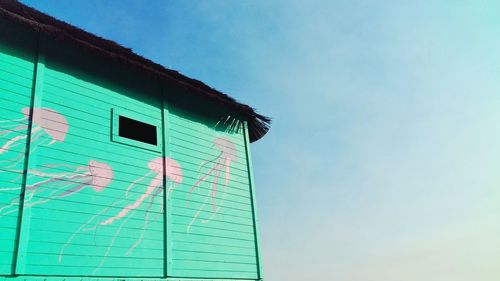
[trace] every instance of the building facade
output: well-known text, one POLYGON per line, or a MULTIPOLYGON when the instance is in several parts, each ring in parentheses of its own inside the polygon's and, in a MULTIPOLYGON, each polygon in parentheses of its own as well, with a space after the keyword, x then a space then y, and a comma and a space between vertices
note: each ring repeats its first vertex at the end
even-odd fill
POLYGON ((269 120, 255 113, 252 109, 201 83, 150 62, 111 42, 84 32, 14 1, 0 3, 0 279, 21 280, 262 280, 250 150, 250 143, 265 134, 269 120))

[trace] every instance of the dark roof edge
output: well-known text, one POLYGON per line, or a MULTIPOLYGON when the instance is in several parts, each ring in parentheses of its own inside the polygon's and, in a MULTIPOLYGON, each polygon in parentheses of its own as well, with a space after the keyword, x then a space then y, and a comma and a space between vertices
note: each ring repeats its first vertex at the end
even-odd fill
MULTIPOLYGON (((84 48, 105 57, 131 66, 154 75, 169 83, 179 86, 234 110, 236 114, 240 115, 248 121, 249 138, 251 142, 256 141, 264 136, 268 131, 271 123, 271 119, 265 116, 258 114, 254 109, 247 105, 240 103, 233 98, 208 86, 202 82, 194 79, 189 78, 173 70, 168 69, 143 57, 136 54, 130 49, 121 46, 113 41, 102 38, 27 6, 15 0, 0 0, 0 16, 10 21, 26 26, 35 31, 45 35, 54 40, 69 42, 84 48)), ((228 118, 235 118, 233 115, 228 118)))

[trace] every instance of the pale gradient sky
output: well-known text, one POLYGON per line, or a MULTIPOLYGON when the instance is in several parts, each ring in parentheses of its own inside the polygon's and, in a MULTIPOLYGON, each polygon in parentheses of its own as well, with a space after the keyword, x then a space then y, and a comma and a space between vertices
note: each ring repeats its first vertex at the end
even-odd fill
POLYGON ((255 107, 262 113, 274 118, 272 129, 266 137, 252 146, 257 192, 265 279, 270 281, 335 280, 366 281, 498 281, 500 277, 500 1, 225 1, 32 1, 22 1, 94 33, 114 40, 157 62, 205 82, 255 107))

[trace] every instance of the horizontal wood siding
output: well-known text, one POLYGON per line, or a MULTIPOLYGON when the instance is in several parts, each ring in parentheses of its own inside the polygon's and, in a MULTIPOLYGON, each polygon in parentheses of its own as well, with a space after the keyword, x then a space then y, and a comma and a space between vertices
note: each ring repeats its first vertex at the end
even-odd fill
POLYGON ((171 195, 169 202, 170 220, 168 233, 171 248, 169 252, 169 276, 195 278, 243 278, 258 279, 257 259, 251 196, 245 150, 245 139, 242 131, 231 133, 214 130, 213 125, 198 117, 171 106, 168 117, 168 151, 171 157, 179 161, 183 169, 184 179, 171 195))
MULTIPOLYGON (((150 278, 179 278, 183 280, 255 280, 260 278, 257 243, 248 154, 248 144, 242 127, 234 133, 216 129, 215 122, 185 109, 162 100, 161 91, 176 91, 180 89, 162 89, 160 84, 144 77, 136 77, 124 69, 114 70, 94 57, 76 56, 68 46, 38 40, 34 33, 31 40, 16 34, 29 34, 2 27, 0 23, 0 276, 14 275, 33 280, 56 278, 84 278, 127 280, 135 277, 146 280, 150 278), (158 127, 158 146, 144 145, 116 136, 118 114, 158 127), (23 113, 23 108, 31 108, 33 114, 31 123, 23 113), (31 127, 30 146, 25 143, 31 127), (37 61, 37 49, 42 51, 37 61)), ((200 100, 195 107, 205 105, 200 100)), ((218 109, 209 107, 204 112, 218 109)))
POLYGON ((52 58, 49 47, 43 77, 43 92, 39 94, 40 108, 53 110, 66 119, 67 127, 61 117, 40 112, 41 118, 53 122, 54 130, 66 135, 64 141, 54 141, 51 135, 41 133, 40 138, 32 143, 37 149, 30 156, 27 185, 28 191, 24 206, 18 273, 32 275, 95 276, 127 276, 162 277, 164 272, 163 205, 162 194, 141 199, 150 187, 164 189, 160 171, 152 171, 149 166, 150 161, 160 157, 162 153, 112 141, 112 109, 123 111, 147 120, 162 120, 161 100, 148 104, 132 98, 138 94, 120 87, 104 87, 102 82, 65 65, 52 58), (100 186, 94 181, 105 181, 109 178, 110 183, 100 186), (92 164, 102 168, 92 170, 92 164), (154 181, 160 173, 160 181, 154 181))
POLYGON ((13 273, 13 262, 15 258, 18 232, 19 200, 22 188, 24 162, 29 119, 22 113, 22 108, 30 108, 36 56, 36 38, 34 34, 22 33, 16 29, 7 29, 0 21, 0 37, 9 40, 0 40, 0 275, 9 275, 13 273))

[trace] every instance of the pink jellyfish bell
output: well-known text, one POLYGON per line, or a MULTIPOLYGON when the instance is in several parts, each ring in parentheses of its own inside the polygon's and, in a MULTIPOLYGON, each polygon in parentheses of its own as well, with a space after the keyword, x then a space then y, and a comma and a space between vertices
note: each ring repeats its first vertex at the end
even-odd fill
MULTIPOLYGON (((45 145, 49 146, 57 142, 62 142, 66 137, 69 127, 68 123, 65 117, 53 109, 45 108, 34 108, 33 113, 31 135, 32 150, 29 152, 32 153, 42 145, 45 145)), ((12 148, 23 143, 21 141, 28 138, 28 134, 23 134, 10 139, 0 146, 0 155, 12 150, 12 148)), ((0 131, 0 135, 7 135, 13 132, 22 132, 29 127, 26 125, 19 125, 12 129, 0 131)), ((11 121, 15 124, 28 121, 30 116, 30 108, 22 108, 22 114, 26 117, 11 121)), ((25 153, 22 151, 17 153, 14 159, 9 160, 16 165, 25 153)))
MULTIPOLYGON (((50 143, 47 145, 50 145, 56 142, 62 142, 66 137, 67 132, 69 128, 66 118, 56 111, 51 109, 45 108, 33 108, 33 126, 32 133, 34 132, 38 133, 38 132, 46 134, 50 137, 50 143)), ((29 117, 29 108, 23 108, 22 113, 27 117, 29 117)), ((40 136, 33 136, 33 141, 36 137, 40 136)))
POLYGON ((79 167, 86 172, 80 175, 76 174, 73 178, 79 178, 81 181, 77 181, 76 186, 66 191, 57 197, 64 197, 79 191, 86 187, 90 187, 96 192, 101 192, 113 181, 114 175, 112 168, 108 164, 100 162, 94 160, 90 160, 88 166, 79 167))
POLYGON ((88 167, 91 178, 91 186, 94 191, 98 192, 102 192, 112 181, 114 177, 112 168, 107 164, 91 160, 88 167))
POLYGON ((183 179, 182 171, 181 167, 178 162, 173 159, 167 157, 165 158, 166 164, 166 170, 165 172, 166 176, 170 181, 170 185, 168 190, 167 197, 169 197, 171 192, 175 187, 177 185, 181 183, 183 179))

